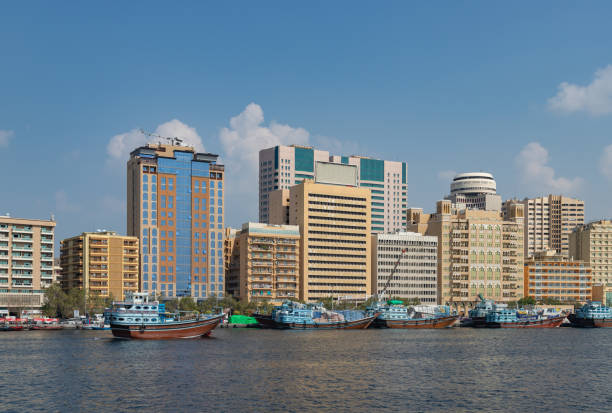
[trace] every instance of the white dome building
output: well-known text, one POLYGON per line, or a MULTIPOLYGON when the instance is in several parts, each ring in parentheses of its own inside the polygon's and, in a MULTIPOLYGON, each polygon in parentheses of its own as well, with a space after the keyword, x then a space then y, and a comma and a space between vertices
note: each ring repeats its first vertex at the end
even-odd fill
POLYGON ((451 183, 451 194, 445 198, 455 203, 459 208, 462 204, 469 209, 476 209, 496 211, 501 211, 501 196, 496 194, 496 182, 492 174, 484 172, 472 172, 468 173, 463 173, 456 175, 451 183))

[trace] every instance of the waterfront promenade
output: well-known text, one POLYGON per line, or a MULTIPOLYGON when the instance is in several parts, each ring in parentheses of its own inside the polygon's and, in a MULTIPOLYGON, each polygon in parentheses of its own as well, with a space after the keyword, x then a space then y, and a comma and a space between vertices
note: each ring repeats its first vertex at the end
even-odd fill
POLYGON ((612 384, 610 380, 612 345, 612 329, 562 329, 544 330, 493 330, 459 329, 419 331, 383 330, 332 331, 282 331, 247 329, 217 329, 212 339, 141 342, 112 339, 108 331, 9 332, 0 334, 0 347, 4 355, 0 360, 0 386, 3 390, 3 411, 19 412, 28 411, 234 411, 288 412, 297 411, 361 412, 380 411, 577 411, 604 412, 612 405, 612 384))

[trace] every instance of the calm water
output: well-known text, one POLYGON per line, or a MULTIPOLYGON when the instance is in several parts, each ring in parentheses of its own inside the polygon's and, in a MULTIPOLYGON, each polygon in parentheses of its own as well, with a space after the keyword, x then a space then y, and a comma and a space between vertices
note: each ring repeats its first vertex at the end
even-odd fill
POLYGON ((610 411, 612 407, 612 329, 480 330, 455 328, 450 330, 280 331, 244 329, 216 329, 212 339, 177 341, 127 341, 110 339, 110 331, 58 331, 0 332, 0 410, 20 412, 33 411, 250 411, 434 411, 610 411))

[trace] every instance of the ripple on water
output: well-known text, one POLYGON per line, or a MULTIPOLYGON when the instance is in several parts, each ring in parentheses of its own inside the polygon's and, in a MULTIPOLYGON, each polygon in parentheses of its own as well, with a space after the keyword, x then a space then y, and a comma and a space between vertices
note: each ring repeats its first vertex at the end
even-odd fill
POLYGON ((19 332, 0 333, 0 385, 3 411, 126 411, 137 410, 170 411, 208 410, 231 411, 397 411, 575 411, 579 410, 606 411, 612 403, 612 383, 610 379, 612 347, 612 329, 575 330, 566 328, 549 330, 485 330, 457 329, 443 330, 285 331, 224 329, 216 330, 214 339, 178 341, 127 341, 110 339, 108 332, 95 331, 19 332))

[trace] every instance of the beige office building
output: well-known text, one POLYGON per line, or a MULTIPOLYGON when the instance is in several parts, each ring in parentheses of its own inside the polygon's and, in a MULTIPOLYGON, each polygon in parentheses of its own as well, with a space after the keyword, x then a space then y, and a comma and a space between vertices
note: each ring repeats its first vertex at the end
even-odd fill
POLYGON ((87 232, 71 238, 65 239, 61 242, 60 263, 62 270, 61 284, 63 289, 67 291, 73 288, 85 289, 89 294, 104 297, 112 297, 116 299, 124 299, 126 292, 139 292, 139 272, 138 237, 122 236, 110 231, 100 231, 98 232, 87 232))
POLYGON ((297 300, 299 295, 299 254, 300 236, 298 226, 288 225, 274 225, 248 222, 243 225, 241 230, 232 233, 231 229, 225 236, 234 239, 226 244, 232 248, 226 254, 226 260, 229 264, 226 270, 227 288, 227 293, 242 301, 268 301, 275 304, 279 304, 285 300, 297 300))
MULTIPOLYGON (((354 166, 326 164, 320 179, 323 183, 318 183, 308 180, 289 189, 289 224, 299 226, 301 236, 300 251, 300 274, 299 299, 314 302, 327 297, 331 297, 355 300, 365 300, 372 294, 371 277, 371 197, 369 188, 356 188, 354 166), (336 178, 338 184, 333 183, 336 178)), ((283 216, 284 212, 276 212, 277 208, 284 211, 286 207, 285 202, 270 205, 270 217, 283 216)))
POLYGON ((593 281, 593 285, 612 285, 612 220, 600 220, 575 228, 570 237, 570 256, 577 260, 581 260, 588 264, 592 269, 593 281))
POLYGON ((466 311, 480 301, 477 294, 502 302, 516 301, 523 296, 523 206, 519 204, 512 205, 507 213, 508 219, 502 219, 501 212, 465 209, 459 209, 449 200, 438 201, 436 213, 424 215, 421 208, 412 208, 408 210, 408 230, 438 237, 438 303, 451 305, 461 311, 466 311))
POLYGON ((373 294, 378 294, 380 299, 395 298, 418 300, 423 304, 437 304, 437 254, 438 238, 434 236, 424 236, 420 233, 410 232, 400 232, 392 234, 372 234, 372 284, 373 294), (392 274, 394 267, 396 271, 392 274))
POLYGON ((39 309, 43 304, 44 289, 51 285, 53 277, 54 241, 54 230, 56 223, 51 220, 40 220, 13 218, 6 216, 0 216, 0 316, 11 314, 19 316, 21 311, 27 309, 39 309))
POLYGON ((558 195, 549 195, 544 197, 534 198, 526 198, 521 201, 515 200, 505 201, 503 209, 505 213, 507 205, 518 202, 524 204, 525 218, 524 223, 525 241, 524 252, 526 257, 532 256, 537 252, 551 249, 568 257, 569 251, 569 235, 575 227, 584 224, 584 201, 558 195))
POLYGON ((533 257, 525 259, 524 276, 524 295, 532 297, 539 302, 547 298, 553 299, 568 303, 584 303, 592 298, 592 270, 585 262, 572 259, 553 250, 549 250, 535 253, 533 257))

